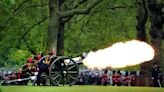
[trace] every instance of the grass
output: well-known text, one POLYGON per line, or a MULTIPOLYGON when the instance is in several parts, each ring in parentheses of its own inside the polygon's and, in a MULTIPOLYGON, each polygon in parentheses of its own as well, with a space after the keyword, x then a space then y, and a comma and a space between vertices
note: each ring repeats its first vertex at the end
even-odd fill
POLYGON ((160 88, 148 87, 127 87, 121 86, 121 87, 105 86, 74 86, 68 87, 70 86, 63 86, 65 87, 61 86, 60 87, 52 86, 0 86, 0 92, 164 92, 164 88, 160 88))

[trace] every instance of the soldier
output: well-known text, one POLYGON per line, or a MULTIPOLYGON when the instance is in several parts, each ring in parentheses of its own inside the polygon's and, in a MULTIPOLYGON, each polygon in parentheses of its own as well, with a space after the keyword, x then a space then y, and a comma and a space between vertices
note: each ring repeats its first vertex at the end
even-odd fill
POLYGON ((113 84, 112 83, 113 86, 118 85, 116 86, 121 86, 121 75, 120 71, 115 72, 114 70, 113 72, 112 78, 113 84))
MULTIPOLYGON (((46 75, 49 75, 49 70, 50 62, 52 58, 53 54, 54 56, 54 51, 50 52, 49 53, 46 57, 47 58, 44 58, 41 60, 40 61, 38 64, 39 72, 38 70, 37 81, 37 85, 40 86, 41 80, 41 76, 44 72, 46 75)), ((44 82, 43 85, 45 85, 44 82)))
POLYGON ((34 61, 31 67, 31 74, 34 75, 35 75, 36 72, 39 71, 38 65, 39 61, 40 60, 42 56, 39 54, 38 54, 34 56, 34 61))
POLYGON ((34 56, 34 64, 38 65, 39 61, 42 57, 42 55, 40 54, 38 54, 34 56))
POLYGON ((131 80, 130 79, 130 75, 129 77, 128 71, 126 71, 125 76, 123 80, 125 86, 128 86, 129 85, 131 80))
POLYGON ((38 69, 39 62, 42 57, 42 55, 40 54, 38 54, 34 56, 34 64, 33 62, 34 66, 36 66, 38 69))
POLYGON ((102 85, 107 86, 107 85, 109 81, 109 75, 108 77, 107 72, 109 71, 105 70, 103 76, 102 74, 102 78, 101 82, 102 80, 102 85))
POLYGON ((33 58, 28 58, 27 60, 27 64, 24 64, 22 68, 18 71, 18 79, 20 79, 24 77, 27 77, 29 74, 31 69, 31 65, 33 62, 33 58))
MULTIPOLYGON (((17 75, 17 79, 28 78, 31 74, 31 66, 33 62, 33 58, 28 58, 27 60, 27 64, 24 64, 22 68, 18 71, 17 75)), ((20 82, 20 84, 25 83, 26 85, 28 81, 22 81, 24 82, 20 82)))
POLYGON ((130 74, 130 81, 131 79, 130 85, 132 86, 136 86, 136 71, 132 71, 130 74))

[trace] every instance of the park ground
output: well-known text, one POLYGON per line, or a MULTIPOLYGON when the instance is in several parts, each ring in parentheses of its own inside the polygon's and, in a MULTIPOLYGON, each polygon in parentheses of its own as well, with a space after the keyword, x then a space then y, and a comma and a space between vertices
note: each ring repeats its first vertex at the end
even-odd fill
POLYGON ((164 88, 160 88, 148 87, 126 87, 120 86, 122 87, 104 86, 70 86, 72 87, 68 86, 57 86, 59 87, 55 86, 0 86, 0 92, 164 92, 164 88))

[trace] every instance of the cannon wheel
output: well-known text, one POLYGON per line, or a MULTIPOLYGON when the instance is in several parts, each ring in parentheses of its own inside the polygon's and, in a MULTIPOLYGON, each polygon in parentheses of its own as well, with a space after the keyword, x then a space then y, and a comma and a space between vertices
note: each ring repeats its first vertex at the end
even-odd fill
POLYGON ((63 85, 70 85, 70 86, 76 83, 78 79, 79 70, 78 69, 78 65, 75 61, 68 57, 64 56, 60 57, 59 57, 52 62, 50 68, 49 73, 50 79, 52 84, 57 86, 61 85, 65 86, 63 85))

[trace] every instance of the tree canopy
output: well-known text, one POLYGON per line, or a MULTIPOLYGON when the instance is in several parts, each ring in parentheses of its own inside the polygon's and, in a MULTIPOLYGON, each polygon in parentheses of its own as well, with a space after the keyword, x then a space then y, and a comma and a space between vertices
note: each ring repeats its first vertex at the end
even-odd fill
MULTIPOLYGON (((82 15, 77 15, 73 16, 65 25, 64 30, 65 30, 64 35, 64 52, 66 56, 70 56, 74 57, 79 55, 85 52, 93 51, 111 46, 113 43, 135 39, 137 38, 136 29, 137 21, 136 19, 138 6, 136 0, 104 0, 94 7, 89 13, 82 15)), ((46 44, 47 40, 49 17, 49 4, 48 0, 1 0, 0 3, 0 66, 5 66, 12 67, 16 65, 20 65, 24 63, 27 57, 32 56, 29 50, 33 50, 37 53, 42 53, 40 52, 46 53, 46 44)), ((92 3, 92 0, 60 0, 65 1, 64 4, 67 7, 62 7, 62 10, 66 11, 67 10, 71 10, 74 5, 79 2, 85 2, 84 4, 80 4, 79 8, 87 7, 88 4, 92 3)), ((158 0, 159 3, 163 3, 163 0, 158 0)), ((149 27, 146 27, 146 30, 149 30, 149 27)), ((149 21, 146 25, 150 25, 149 21)), ((150 39, 150 35, 148 35, 148 39, 150 39)))

